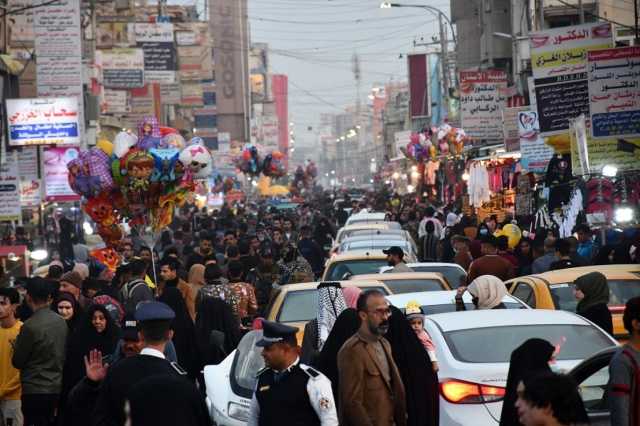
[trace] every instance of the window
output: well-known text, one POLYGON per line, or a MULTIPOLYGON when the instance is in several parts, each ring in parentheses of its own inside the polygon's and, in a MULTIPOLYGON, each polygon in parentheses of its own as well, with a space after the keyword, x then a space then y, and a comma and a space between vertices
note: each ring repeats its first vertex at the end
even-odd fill
MULTIPOLYGON (((624 306, 629 299, 640 295, 640 280, 608 280, 610 292, 610 297, 609 306, 624 306)), ((563 283, 561 284, 553 284, 549 286, 551 294, 557 309, 575 312, 578 303, 574 295, 574 283, 563 283)))
POLYGON ((606 394, 609 378, 609 365, 606 364, 579 384, 579 392, 583 401, 587 411, 601 411, 609 408, 606 399, 607 394, 606 394))
POLYGON ((440 291, 448 290, 442 284, 439 280, 429 279, 404 279, 400 280, 384 280, 383 282, 386 284, 393 294, 397 294, 417 292, 440 291))
POLYGON ((603 332, 590 325, 548 324, 538 324, 534 325, 525 325, 476 328, 446 332, 445 339, 455 358, 461 362, 474 363, 508 363, 513 350, 530 338, 540 338, 548 341, 557 347, 559 351, 556 356, 556 360, 582 360, 601 350, 611 346, 612 342, 603 332))
POLYGON ((412 269, 417 272, 436 272, 441 273, 449 284, 452 289, 455 289, 462 285, 466 284, 466 278, 467 274, 463 269, 456 266, 444 266, 446 265, 438 266, 434 266, 426 265, 428 266, 412 267, 412 269))
POLYGON ((521 282, 516 284, 516 287, 513 293, 513 296, 519 299, 534 309, 536 303, 535 294, 532 287, 525 283, 521 282))
POLYGON ((374 274, 378 272, 380 268, 387 265, 387 259, 356 259, 354 260, 346 260, 341 262, 337 262, 330 265, 325 281, 337 281, 341 280, 345 277, 345 273, 348 276, 366 274, 374 274))

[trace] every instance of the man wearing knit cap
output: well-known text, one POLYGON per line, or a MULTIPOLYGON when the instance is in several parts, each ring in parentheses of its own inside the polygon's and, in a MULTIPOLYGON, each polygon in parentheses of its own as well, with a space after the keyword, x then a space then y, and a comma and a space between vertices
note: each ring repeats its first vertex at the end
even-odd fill
POLYGON ((81 276, 78 272, 74 271, 69 271, 63 275, 60 279, 60 290, 72 294, 81 306, 83 308, 87 308, 91 301, 82 295, 82 290, 83 280, 81 276))

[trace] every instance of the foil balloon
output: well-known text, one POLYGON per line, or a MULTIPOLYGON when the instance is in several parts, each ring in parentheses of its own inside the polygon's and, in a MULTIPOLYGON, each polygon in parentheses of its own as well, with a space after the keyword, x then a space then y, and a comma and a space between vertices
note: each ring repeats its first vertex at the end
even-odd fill
POLYGON ((180 134, 176 133, 170 133, 163 137, 160 146, 162 148, 174 148, 178 150, 182 149, 186 146, 186 142, 184 138, 180 134))
POLYGON ((212 158, 210 152, 204 145, 196 144, 188 146, 181 151, 179 157, 180 161, 185 168, 185 171, 190 173, 195 179, 201 179, 208 178, 212 172, 212 158))
POLYGON ((99 225, 110 226, 118 221, 118 216, 114 209, 112 201, 106 193, 104 193, 96 197, 90 198, 83 206, 84 211, 93 221, 99 225))
POLYGON ((156 148, 160 145, 162 136, 159 126, 157 118, 153 116, 145 116, 138 124, 138 139, 136 145, 137 148, 145 150, 156 148))
POLYGON ((506 236, 508 239, 508 244, 511 249, 515 248, 519 242, 522 236, 522 233, 520 229, 517 225, 507 224, 500 230, 493 234, 496 236, 506 236))
POLYGON ((117 267, 120 262, 120 257, 116 251, 112 248, 103 248, 101 249, 95 249, 90 252, 90 256, 92 257, 104 265, 111 271, 116 271, 117 267))
POLYGON ((114 139, 113 144, 113 154, 118 158, 123 158, 128 152, 131 148, 135 146, 137 139, 135 136, 127 132, 119 132, 114 139))

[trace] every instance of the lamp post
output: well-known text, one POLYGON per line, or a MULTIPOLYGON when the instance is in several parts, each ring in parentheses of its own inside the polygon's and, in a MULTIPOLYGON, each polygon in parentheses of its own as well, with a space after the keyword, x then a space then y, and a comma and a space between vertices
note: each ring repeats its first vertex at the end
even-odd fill
POLYGON ((439 9, 435 7, 427 5, 420 5, 393 3, 385 1, 380 4, 380 9, 407 7, 423 9, 435 14, 438 18, 439 22, 440 41, 441 49, 441 57, 442 83, 444 106, 445 104, 447 113, 449 109, 449 95, 450 79, 448 63, 448 48, 447 33, 445 25, 443 21, 447 22, 451 30, 453 41, 457 46, 457 38, 451 20, 439 9))

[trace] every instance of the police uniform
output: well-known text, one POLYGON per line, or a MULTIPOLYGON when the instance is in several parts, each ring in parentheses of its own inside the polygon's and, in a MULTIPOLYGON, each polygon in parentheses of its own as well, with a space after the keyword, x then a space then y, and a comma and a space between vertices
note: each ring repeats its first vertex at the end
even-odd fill
MULTIPOLYGON (((123 359, 111 367, 101 386, 91 425, 98 426, 124 425, 125 419, 124 406, 130 390, 137 384, 150 376, 163 375, 186 378, 186 372, 175 363, 168 362, 161 351, 146 347, 137 355, 123 359)), ((171 321, 175 316, 173 310, 165 304, 160 302, 146 302, 139 305, 135 313, 135 318, 137 322, 154 321, 171 321)))
MULTIPOLYGON (((270 368, 265 368, 259 372, 256 390, 252 399, 248 426, 273 426, 277 425, 300 426, 337 426, 339 423, 330 380, 326 376, 310 367, 300 363, 298 357, 293 364, 283 371, 276 371, 270 368)), ((295 339, 297 328, 292 327, 268 321, 263 321, 263 339, 257 342, 257 346, 265 346, 291 339, 295 339)))

